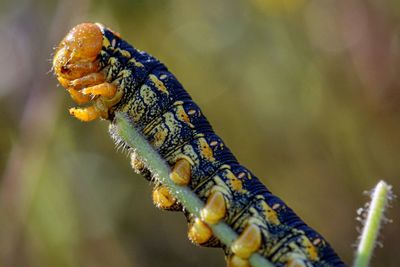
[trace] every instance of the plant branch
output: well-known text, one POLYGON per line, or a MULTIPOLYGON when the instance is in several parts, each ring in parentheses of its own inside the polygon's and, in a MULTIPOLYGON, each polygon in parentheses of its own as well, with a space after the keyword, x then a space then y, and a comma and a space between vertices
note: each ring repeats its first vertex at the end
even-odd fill
POLYGON ((379 232, 382 222, 385 222, 384 212, 388 202, 392 197, 392 193, 391 188, 393 188, 384 181, 380 181, 376 186, 373 191, 371 196, 372 200, 369 206, 368 212, 362 233, 360 237, 360 242, 356 253, 356 257, 354 262, 353 267, 365 267, 369 265, 373 251, 376 245, 379 232))

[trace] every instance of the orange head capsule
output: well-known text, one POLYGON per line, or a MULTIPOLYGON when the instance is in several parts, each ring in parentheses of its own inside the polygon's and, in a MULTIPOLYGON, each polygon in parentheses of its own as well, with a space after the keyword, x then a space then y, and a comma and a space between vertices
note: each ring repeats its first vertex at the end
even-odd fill
POLYGON ((53 69, 61 85, 66 88, 74 101, 79 104, 90 104, 83 108, 74 108, 70 109, 70 114, 83 121, 90 121, 99 118, 108 119, 110 108, 118 103, 122 97, 123 93, 115 84, 106 81, 106 77, 102 71, 99 61, 99 56, 102 50, 103 44, 103 40, 102 25, 91 23, 82 23, 72 29, 61 42, 56 51, 53 61, 53 69))
POLYGON ((53 60, 53 64, 54 70, 57 76, 68 80, 72 80, 97 71, 99 66, 95 61, 102 48, 103 38, 100 27, 93 23, 83 23, 74 27, 61 42, 58 47, 53 60))

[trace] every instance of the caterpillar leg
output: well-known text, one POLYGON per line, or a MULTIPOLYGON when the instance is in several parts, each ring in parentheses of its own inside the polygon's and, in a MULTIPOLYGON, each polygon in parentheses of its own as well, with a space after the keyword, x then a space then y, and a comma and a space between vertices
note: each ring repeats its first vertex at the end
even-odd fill
POLYGON ((82 89, 80 88, 88 87, 101 84, 102 83, 104 83, 105 79, 105 78, 104 74, 95 72, 96 73, 91 73, 87 75, 71 81, 70 84, 74 89, 82 89))
POLYGON ((208 198, 205 207, 201 210, 200 215, 201 213, 201 219, 205 222, 209 224, 215 224, 225 217, 226 213, 226 206, 225 199, 222 193, 218 191, 214 191, 208 198))
POLYGON ((184 159, 179 159, 175 164, 170 175, 171 180, 176 184, 179 185, 184 186, 189 184, 191 177, 191 166, 188 160, 184 159))
POLYGON ((151 181, 152 179, 152 175, 149 169, 147 169, 144 163, 138 156, 136 153, 131 153, 131 166, 134 171, 138 174, 142 175, 146 180, 151 181))
POLYGON ((235 255, 231 255, 227 260, 227 267, 250 267, 250 264, 248 260, 246 259, 241 258, 235 255))
POLYGON ((178 211, 182 210, 182 209, 181 205, 176 202, 176 200, 171 194, 167 187, 163 186, 164 185, 160 185, 155 187, 152 194, 153 202, 158 208, 171 211, 178 211))
POLYGON ((131 166, 136 173, 141 174, 146 168, 145 169, 145 164, 139 159, 136 153, 132 153, 131 156, 131 166))
POLYGON ((205 223, 198 218, 195 218, 193 223, 189 227, 188 234, 188 238, 194 243, 198 245, 202 245, 208 242, 211 238, 213 236, 212 231, 205 223))
POLYGON ((94 106, 88 106, 90 107, 80 108, 70 108, 69 111, 70 114, 80 120, 86 122, 94 120, 100 117, 101 117, 102 112, 94 106))
POLYGON ((249 224, 240 235, 233 243, 231 247, 232 252, 237 256, 243 259, 248 259, 251 255, 251 254, 255 252, 260 248, 261 244, 261 233, 260 229, 257 225, 253 224, 249 224))
POLYGON ((79 91, 72 88, 68 88, 67 90, 69 93, 74 102, 78 103, 79 105, 87 103, 91 101, 92 97, 89 95, 84 94, 79 91))
POLYGON ((108 116, 108 108, 114 105, 114 102, 118 102, 121 97, 122 97, 121 92, 118 95, 116 86, 110 83, 105 82, 94 86, 88 87, 82 90, 78 91, 74 89, 69 89, 70 94, 72 98, 78 102, 85 103, 89 102, 95 96, 105 97, 110 100, 99 99, 94 103, 98 104, 87 107, 81 108, 72 108, 69 110, 70 114, 82 121, 86 122, 94 120, 101 117, 106 119, 108 116))
POLYGON ((115 96, 117 91, 117 87, 113 84, 105 82, 100 84, 82 89, 81 92, 84 94, 95 96, 101 96, 109 98, 111 98, 115 96))

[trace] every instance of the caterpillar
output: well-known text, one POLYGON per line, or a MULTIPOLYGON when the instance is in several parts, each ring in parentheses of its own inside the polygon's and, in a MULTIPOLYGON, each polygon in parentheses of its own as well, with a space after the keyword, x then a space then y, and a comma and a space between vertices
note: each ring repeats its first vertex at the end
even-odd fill
MULTIPOLYGON (((125 113, 150 144, 171 167, 170 177, 175 184, 189 187, 205 204, 199 219, 185 212, 189 226, 188 237, 195 244, 213 247, 222 247, 225 253, 228 266, 235 267, 250 266, 249 258, 253 253, 257 252, 279 267, 326 266, 345 266, 341 260, 323 237, 307 225, 279 198, 271 193, 250 171, 240 164, 219 136, 215 133, 200 109, 168 68, 152 56, 135 48, 121 38, 119 34, 98 23, 83 23, 74 27, 60 43, 55 52, 53 68, 59 82, 65 88, 76 103, 85 107, 70 108, 69 113, 81 121, 88 122, 99 118, 110 120, 112 136, 118 141, 119 137, 112 129, 115 111, 125 113), (226 247, 215 238, 209 226, 224 220, 239 236, 230 247, 226 247)), ((153 201, 159 208, 169 210, 182 210, 182 206, 174 199, 167 187, 156 182, 153 192, 153 201)), ((150 180, 151 174, 141 160, 133 154, 131 162, 134 169, 150 180)))

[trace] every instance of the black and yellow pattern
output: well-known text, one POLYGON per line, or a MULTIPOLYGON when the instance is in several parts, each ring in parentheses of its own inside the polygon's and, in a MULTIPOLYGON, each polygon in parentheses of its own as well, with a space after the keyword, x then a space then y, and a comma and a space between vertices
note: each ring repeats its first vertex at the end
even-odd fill
MULTIPOLYGON (((345 266, 321 235, 308 226, 280 199, 271 193, 249 170, 240 165, 220 137, 216 135, 198 106, 193 101, 175 77, 165 66, 152 56, 136 49, 120 38, 118 34, 99 24, 86 23, 76 26, 60 44, 53 62, 55 72, 61 84, 66 87, 74 100, 78 103, 91 103, 88 107, 70 109, 71 114, 86 122, 100 117, 112 121, 116 111, 127 113, 134 125, 172 168, 171 179, 178 184, 189 186, 206 204, 201 213, 201 218, 195 218, 190 214, 186 214, 190 225, 189 238, 197 244, 211 246, 221 246, 207 226, 223 220, 233 228, 240 236, 231 247, 223 247, 227 257, 229 266, 249 266, 248 259, 252 253, 257 252, 266 257, 277 266, 345 266)), ((153 195, 154 202, 161 208, 172 210, 181 210, 180 206, 163 185, 156 185, 153 195)), ((151 175, 140 160, 133 158, 132 165, 137 171, 147 176, 151 175)))

